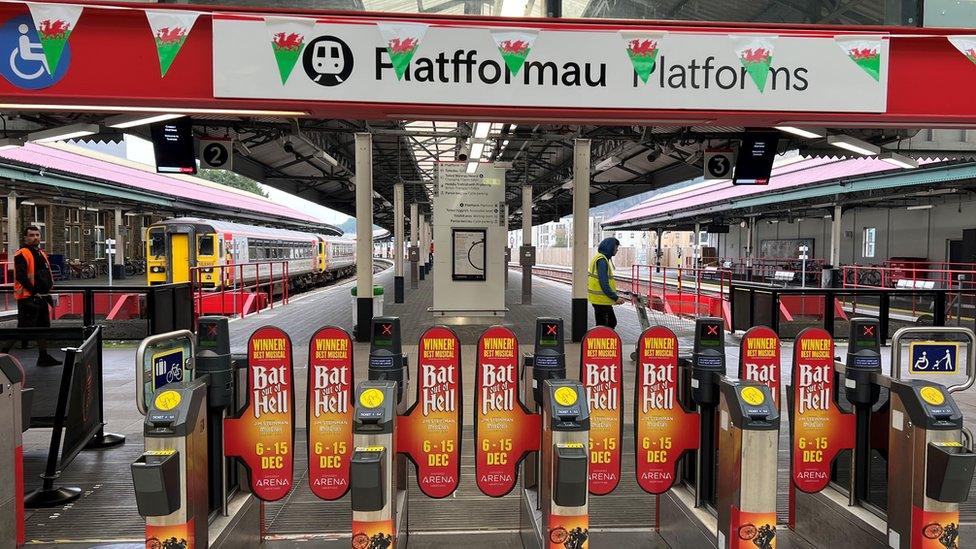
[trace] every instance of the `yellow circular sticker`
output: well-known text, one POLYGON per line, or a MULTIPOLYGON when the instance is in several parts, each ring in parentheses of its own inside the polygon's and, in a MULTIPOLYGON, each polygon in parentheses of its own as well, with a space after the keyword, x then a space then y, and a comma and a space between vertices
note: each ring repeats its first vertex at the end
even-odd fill
POLYGON ((168 411, 178 406, 182 398, 180 392, 173 390, 169 390, 161 392, 157 395, 154 401, 154 406, 161 411, 168 411))
POLYGON ((763 404, 765 397, 761 390, 753 386, 749 386, 742 389, 740 393, 741 397, 747 404, 755 406, 763 404))
POLYGON ((942 392, 938 388, 931 386, 925 386, 920 391, 920 396, 928 404, 937 406, 944 404, 945 398, 942 392))
POLYGON ((576 391, 569 387, 559 387, 554 391, 553 396, 557 403, 563 406, 569 406, 573 405, 577 402, 578 396, 576 391))
POLYGON ((383 404, 384 400, 384 395, 382 391, 374 388, 364 390, 360 395, 359 400, 361 405, 367 408, 376 408, 383 404))

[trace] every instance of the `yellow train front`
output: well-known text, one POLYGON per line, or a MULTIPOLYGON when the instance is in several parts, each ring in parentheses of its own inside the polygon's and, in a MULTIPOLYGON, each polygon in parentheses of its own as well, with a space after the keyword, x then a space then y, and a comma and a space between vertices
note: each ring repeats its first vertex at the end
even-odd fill
POLYGON ((236 223, 195 218, 174 218, 155 223, 147 229, 147 284, 152 285, 179 282, 191 282, 204 288, 215 289, 235 287, 240 288, 259 282, 265 283, 272 279, 279 281, 285 277, 285 263, 292 290, 300 290, 355 273, 355 241, 332 236, 236 223))

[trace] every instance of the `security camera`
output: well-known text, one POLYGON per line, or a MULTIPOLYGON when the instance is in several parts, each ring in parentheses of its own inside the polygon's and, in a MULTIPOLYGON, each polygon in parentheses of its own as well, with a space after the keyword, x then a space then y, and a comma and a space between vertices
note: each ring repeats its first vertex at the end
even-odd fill
POLYGON ((292 142, 288 140, 285 140, 282 146, 285 152, 292 153, 296 152, 295 151, 294 146, 292 142))

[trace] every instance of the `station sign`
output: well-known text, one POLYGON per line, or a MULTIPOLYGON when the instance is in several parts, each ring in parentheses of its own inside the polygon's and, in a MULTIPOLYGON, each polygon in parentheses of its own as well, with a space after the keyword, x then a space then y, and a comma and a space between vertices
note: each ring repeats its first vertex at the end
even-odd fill
POLYGON ((422 492, 430 498, 443 498, 449 496, 457 489, 460 479, 460 455, 462 416, 461 373, 461 351, 460 340, 452 330, 443 326, 434 326, 425 331, 420 338, 418 346, 417 381, 417 400, 406 413, 398 418, 396 446, 399 452, 406 454, 417 467, 417 481, 422 492))
POLYGON ((704 180, 713 180, 730 179, 732 175, 734 166, 734 151, 730 149, 709 149, 704 152, 703 169, 704 180))
POLYGON ((619 335, 612 329, 602 325, 587 331, 580 346, 580 378, 586 391, 590 418, 588 483, 589 493, 596 495, 604 495, 613 491, 620 481, 623 428, 622 344, 619 335))
POLYGON ((293 452, 295 427, 292 346, 289 336, 279 328, 265 325, 254 332, 248 342, 247 405, 238 417, 224 419, 224 443, 226 456, 239 458, 249 470, 252 492, 262 501, 276 501, 287 495, 293 486, 294 456, 293 452))
POLYGON ((309 486, 314 495, 325 500, 340 499, 349 489, 350 460, 353 449, 353 388, 354 378, 353 345, 352 338, 344 329, 327 325, 314 333, 309 344, 307 392, 307 422, 309 477, 309 486))
POLYGON ((835 401, 836 386, 834 362, 835 345, 832 336, 822 328, 807 328, 798 334, 795 340, 793 357, 791 395, 792 479, 795 487, 803 492, 814 493, 823 490, 830 481, 831 464, 840 451, 854 448, 855 422, 853 414, 842 413, 835 401))
POLYGON ((476 483, 481 492, 492 497, 506 496, 516 485, 519 464, 526 455, 539 448, 540 416, 533 413, 524 406, 520 398, 519 349, 517 337, 511 329, 501 326, 492 326, 485 330, 479 339, 477 354, 474 408, 475 465, 476 483))
POLYGON ((199 142, 198 155, 202 168, 211 169, 216 169, 233 170, 233 140, 228 137, 216 137, 209 136, 200 138, 199 142))
POLYGON ((699 443, 700 425, 698 414, 684 410, 678 398, 678 339, 671 330, 662 326, 653 326, 642 333, 638 341, 638 363, 634 402, 634 414, 636 473, 639 486, 648 493, 661 494, 669 490, 675 481, 677 461, 686 451, 697 449, 699 443))
POLYGON ((957 373, 960 343, 949 341, 918 341, 910 343, 910 374, 953 374, 957 373))
POLYGON ((781 359, 780 342, 776 332, 766 326, 757 326, 748 330, 743 337, 740 344, 739 379, 757 382, 765 385, 769 388, 777 410, 780 410, 780 399, 781 359))

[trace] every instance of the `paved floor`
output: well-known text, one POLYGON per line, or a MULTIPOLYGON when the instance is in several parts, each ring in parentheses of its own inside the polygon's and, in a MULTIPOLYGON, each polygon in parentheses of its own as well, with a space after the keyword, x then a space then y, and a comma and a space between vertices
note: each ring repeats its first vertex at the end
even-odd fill
MULTIPOLYGON (((84 452, 62 472, 57 484, 82 488, 83 497, 70 506, 27 513, 27 539, 46 543, 73 541, 95 544, 101 541, 138 541, 142 531, 142 520, 135 512, 129 465, 142 451, 141 417, 134 407, 134 346, 108 346, 105 350, 105 415, 108 430, 125 434, 129 441, 121 448, 84 452)), ((430 534, 438 542, 420 543, 424 537, 414 537, 415 545, 439 546, 461 529, 510 531, 518 527, 518 495, 495 499, 482 496, 474 484, 470 411, 465 409, 462 451, 462 478, 459 492, 443 500, 430 500, 412 486, 410 524, 411 532, 430 534)), ((265 323, 280 326, 290 335, 294 348, 296 395, 304 395, 306 383, 307 342, 316 329, 329 324, 352 330, 351 281, 293 297, 289 305, 231 321, 233 351, 244 352, 248 336, 265 323)), ((298 398, 297 404, 298 432, 296 438, 296 488, 283 501, 265 506, 265 528, 280 547, 292 546, 291 536, 310 531, 343 533, 349 525, 349 501, 323 502, 315 499, 307 487, 304 424, 304 399, 298 398)), ((604 539, 600 531, 611 527, 646 528, 654 515, 654 497, 643 493, 633 480, 633 437, 624 437, 624 470, 621 485, 612 495, 591 498, 591 522, 594 548, 614 543, 609 533, 604 539)), ((516 330, 524 352, 531 349, 533 319, 540 315, 564 317, 568 328, 570 309, 568 285, 540 279, 534 281, 533 305, 520 305, 520 272, 511 271, 506 297, 510 313, 502 322, 516 330)), ((401 316, 406 350, 416 365, 416 342, 424 329, 441 321, 425 310, 432 304, 432 278, 422 281, 417 291, 407 288, 405 304, 393 304, 392 271, 387 269, 375 278, 386 290, 385 314, 401 316)), ((32 429, 25 433, 25 470, 28 490, 37 487, 50 441, 51 429, 32 429)), ((452 325, 462 337, 462 377, 466 393, 473 391, 475 340, 485 324, 452 325)), ((618 307, 619 330, 628 356, 640 332, 635 309, 629 306, 618 307)), ((691 322, 659 315, 651 323, 664 323, 680 334, 682 347, 690 347, 691 322)), ((788 464, 787 430, 785 420, 781 429, 779 486, 787 486, 788 464)), ((365 379, 368 345, 355 344, 356 380, 365 379)), ((735 373, 738 359, 738 338, 730 336, 727 341, 729 372, 735 373)), ((578 346, 567 342, 567 368, 571 378, 578 370, 578 346)), ((970 417, 976 417, 976 397, 971 393, 959 397, 961 406, 970 417)), ((632 395, 635 370, 633 362, 625 360, 625 395, 632 395)), ((963 523, 976 523, 976 505, 964 505, 963 523)), ((777 500, 785 520, 786 497, 784 489, 777 500)), ((789 381, 789 358, 784 359, 784 387, 789 381)), ((35 379, 54 374, 28 371, 28 376, 35 379)), ((632 424, 630 407, 625 404, 625 423, 632 424)), ((791 357, 791 344, 784 343, 783 356, 791 357)), ((498 547, 513 540, 500 535, 498 547)))

